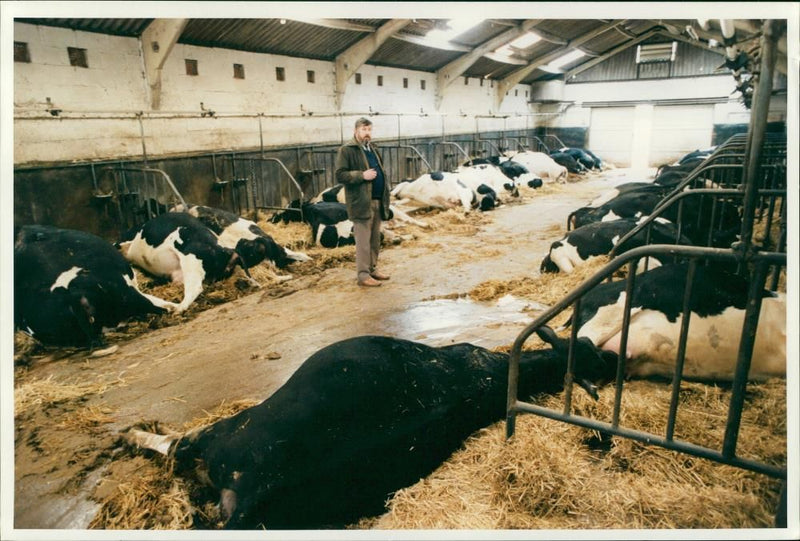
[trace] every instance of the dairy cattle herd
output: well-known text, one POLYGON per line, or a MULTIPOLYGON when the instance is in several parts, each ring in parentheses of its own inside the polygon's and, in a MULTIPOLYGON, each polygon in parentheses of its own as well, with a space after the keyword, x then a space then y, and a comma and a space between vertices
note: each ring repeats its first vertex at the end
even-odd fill
MULTIPOLYGON (((258 405, 209 426, 181 435, 159 435, 131 429, 126 436, 129 443, 175 456, 179 474, 192 475, 199 464, 207 474, 204 478, 217 490, 226 528, 306 528, 339 527, 381 512, 390 494, 430 473, 474 432, 505 416, 508 356, 465 343, 438 348, 388 337, 360 336, 334 343, 311 355, 278 391, 258 405)), ((281 246, 253 222, 223 210, 189 205, 161 215, 128 232, 114 244, 88 233, 37 225, 22 226, 15 233, 14 258, 15 325, 46 345, 94 347, 103 343, 103 329, 146 314, 183 311, 202 294, 204 283, 224 279, 236 269, 266 264, 281 271, 310 257, 281 246), (184 285, 184 299, 177 304, 140 292, 131 265, 184 285)), ((546 182, 564 182, 568 175, 603 169, 604 162, 585 149, 563 148, 552 153, 522 152, 468 161, 450 172, 434 171, 392 189, 394 218, 427 226, 409 214, 416 207, 488 211, 532 192, 546 182)), ((609 254, 623 236, 636 228, 705 154, 699 151, 676 165, 661 168, 655 181, 622 184, 569 216, 569 231, 544 254, 540 272, 570 272, 593 256, 609 254)), ((699 267, 687 346, 686 375, 699 380, 730 381, 739 344, 725 338, 740 333, 749 285, 742 278, 723 269, 699 267)), ((626 356, 628 377, 669 376, 674 371, 676 338, 681 325, 679 296, 686 274, 685 264, 663 257, 637 278, 626 356)), ((626 293, 624 281, 605 283, 588 293, 574 322, 577 329, 575 380, 589 392, 612 379, 620 346, 620 326, 626 293)), ((305 221, 312 243, 329 248, 353 244, 352 228, 337 186, 308 201, 296 201, 272 218, 273 223, 305 221)), ((786 297, 765 291, 750 378, 785 377, 786 297)), ((520 396, 562 390, 569 342, 545 326, 537 331, 551 349, 523 353, 520 396)), ((722 224, 696 219, 693 227, 677 229, 674 214, 667 213, 653 222, 650 231, 633 236, 623 250, 650 243, 690 245, 721 236, 708 235, 712 226, 731 231, 742 223, 738 207, 733 207, 722 224)), ((701 205, 688 206, 684 213, 700 218, 708 210, 701 205)))

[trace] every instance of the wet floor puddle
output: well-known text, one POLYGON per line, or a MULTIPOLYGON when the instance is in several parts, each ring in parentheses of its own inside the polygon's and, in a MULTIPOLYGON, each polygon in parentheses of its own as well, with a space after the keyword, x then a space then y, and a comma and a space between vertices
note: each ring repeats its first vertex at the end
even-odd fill
POLYGON ((480 302, 465 298, 424 301, 408 305, 405 310, 388 316, 385 322, 391 335, 422 342, 436 346, 459 342, 467 342, 485 347, 491 347, 511 343, 520 331, 540 313, 549 307, 539 303, 507 295, 493 302, 480 302))

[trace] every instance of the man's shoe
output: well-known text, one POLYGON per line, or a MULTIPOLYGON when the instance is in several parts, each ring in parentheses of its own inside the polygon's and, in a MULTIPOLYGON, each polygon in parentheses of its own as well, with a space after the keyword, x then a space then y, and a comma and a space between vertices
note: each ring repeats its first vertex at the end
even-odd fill
POLYGON ((357 282, 359 286, 370 287, 377 287, 382 285, 381 282, 380 282, 375 279, 371 277, 368 277, 363 280, 357 282))
POLYGON ((371 277, 377 280, 381 280, 381 281, 390 279, 390 276, 381 273, 377 271, 375 271, 371 273, 370 274, 371 277))

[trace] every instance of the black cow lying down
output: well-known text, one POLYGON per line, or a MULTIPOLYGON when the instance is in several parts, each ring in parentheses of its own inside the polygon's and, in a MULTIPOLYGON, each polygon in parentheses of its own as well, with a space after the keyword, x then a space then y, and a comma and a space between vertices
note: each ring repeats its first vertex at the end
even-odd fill
POLYGON ((91 346, 103 344, 103 327, 113 327, 123 320, 152 313, 163 313, 178 308, 175 304, 141 292, 138 288, 135 274, 129 264, 112 244, 90 233, 41 225, 27 225, 20 228, 15 236, 14 255, 14 309, 15 325, 44 344, 64 346, 91 346))
MULTIPOLYGON (((433 471, 475 431, 503 418, 506 412, 508 356, 466 343, 437 347, 389 337, 361 336, 334 343, 311 355, 282 387, 260 404, 204 428, 179 436, 161 436, 132 429, 126 436, 131 443, 174 455, 179 471, 190 472, 199 464, 220 494, 220 506, 228 529, 248 529, 262 526, 273 529, 307 529, 340 527, 385 511, 385 502, 394 491, 412 484, 433 471)), ((553 349, 523 352, 520 369, 520 397, 563 389, 568 343, 545 326, 538 333, 553 349)), ((585 340, 577 342, 575 380, 596 397, 592 382, 608 378, 609 367, 616 363, 585 340)))

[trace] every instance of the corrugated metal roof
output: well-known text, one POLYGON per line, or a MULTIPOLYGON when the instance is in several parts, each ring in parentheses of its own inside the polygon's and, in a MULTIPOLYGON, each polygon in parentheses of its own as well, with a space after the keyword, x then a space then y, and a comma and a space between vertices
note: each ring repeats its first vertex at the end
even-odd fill
POLYGON ((122 36, 138 37, 154 19, 86 19, 82 18, 78 19, 56 18, 17 18, 15 21, 41 25, 68 28, 76 30, 122 36))
POLYGON ((302 22, 287 20, 283 23, 278 19, 190 19, 179 40, 180 43, 209 47, 219 47, 256 52, 333 61, 336 56, 369 33, 328 28, 302 22))
POLYGON ((432 48, 417 44, 390 38, 372 55, 368 63, 377 65, 431 72, 436 71, 451 61, 463 54, 462 52, 432 48))
MULTIPOLYGON (((190 18, 179 39, 179 43, 332 61, 340 54, 387 23, 391 19, 282 19, 226 18, 218 19, 190 18)), ((695 19, 654 20, 650 19, 620 21, 616 26, 586 40, 582 37, 612 22, 605 19, 548 19, 537 22, 533 30, 543 36, 542 40, 525 49, 515 51, 515 58, 523 62, 535 62, 543 56, 565 48, 565 44, 579 40, 583 42, 580 48, 590 54, 565 66, 566 70, 618 48, 624 50, 625 44, 653 29, 661 29, 667 35, 688 37, 687 26, 698 26, 695 19)), ((410 23, 388 40, 371 55, 367 64, 433 72, 507 30, 523 23, 525 19, 487 19, 465 32, 452 42, 455 47, 451 49, 434 48, 420 43, 419 39, 432 29, 446 26, 448 19, 413 19, 410 23)), ((19 18, 15 21, 124 36, 139 37, 154 19, 19 18)), ((462 72, 462 76, 500 79, 519 69, 520 65, 502 63, 483 56, 462 72)), ((553 74, 536 68, 522 80, 523 84, 553 78, 553 74)), ((751 27, 759 28, 760 24, 753 20, 751 27)), ((685 43, 681 47, 691 47, 685 43)))

